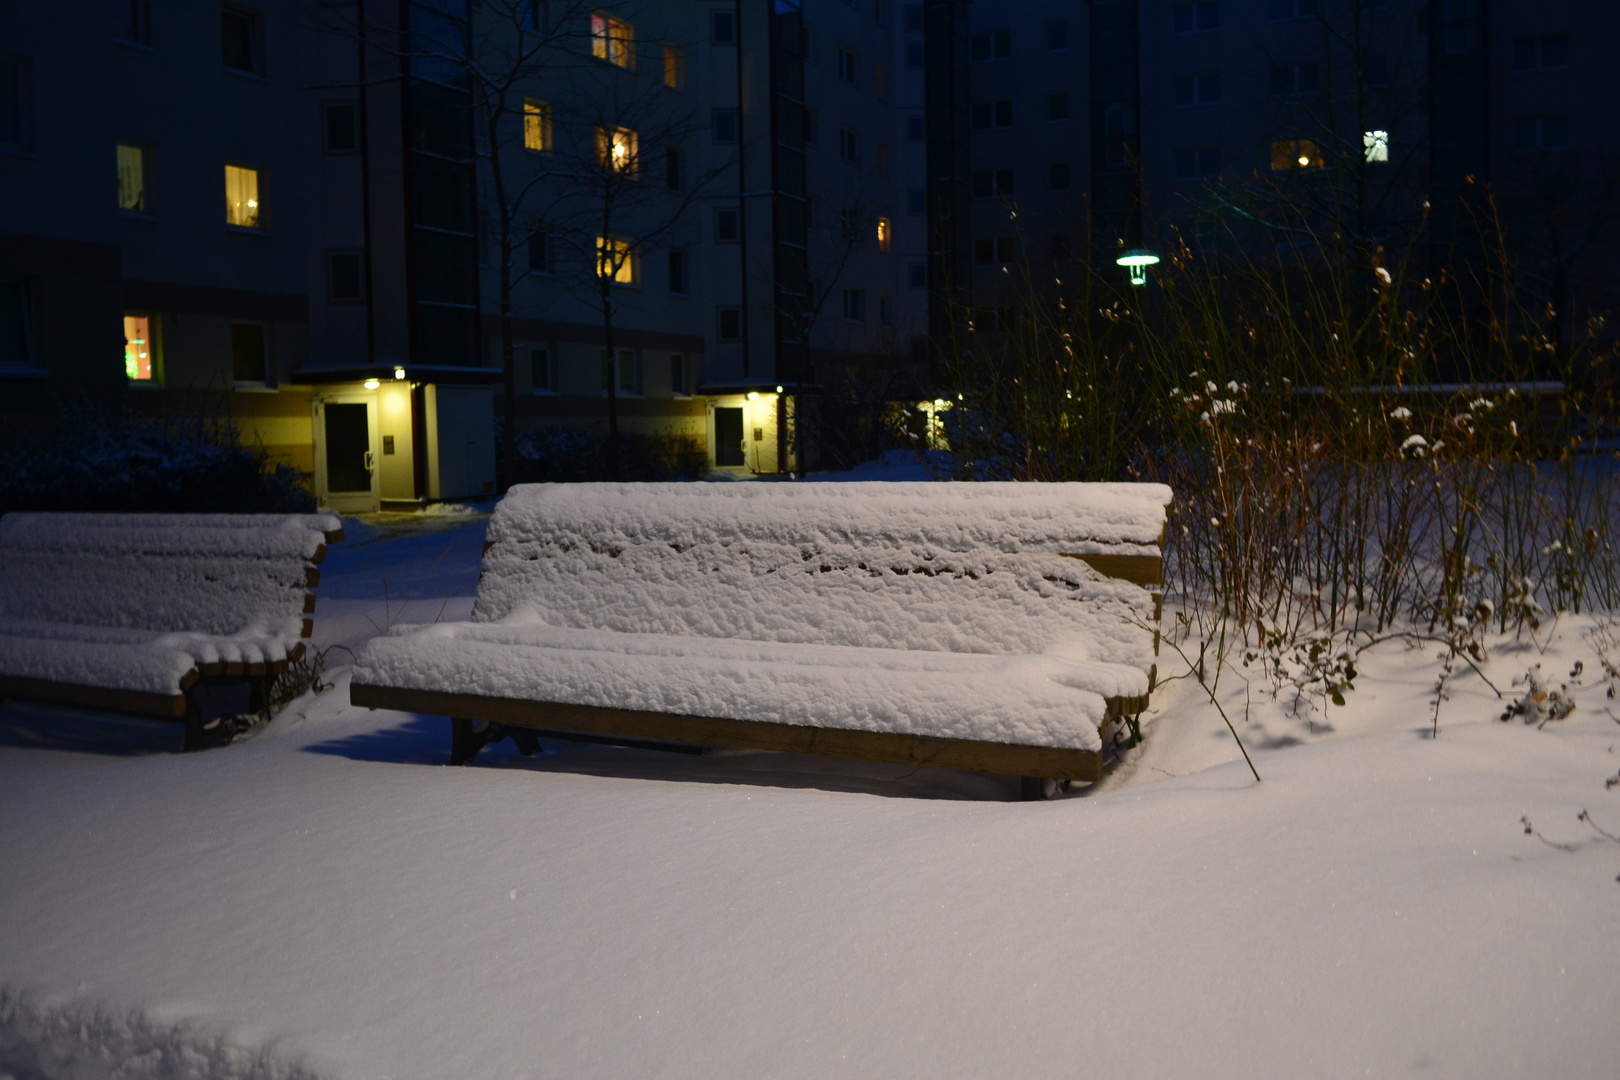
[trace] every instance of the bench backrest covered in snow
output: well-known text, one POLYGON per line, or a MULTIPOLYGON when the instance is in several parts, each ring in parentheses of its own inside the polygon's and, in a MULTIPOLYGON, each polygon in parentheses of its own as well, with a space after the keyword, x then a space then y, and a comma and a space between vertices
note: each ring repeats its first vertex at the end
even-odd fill
POLYGON ((1093 777, 1100 762, 1099 724, 1143 708, 1154 678, 1160 549, 1171 491, 1157 484, 760 483, 742 484, 528 485, 512 489, 492 518, 472 623, 399 630, 368 644, 355 669, 352 700, 504 725, 705 744, 800 750, 1054 777, 1093 777))
POLYGON ((341 539, 340 520, 333 515, 115 514, 10 514, 0 519, 0 696, 34 698, 169 717, 187 716, 187 692, 199 679, 217 676, 260 678, 280 672, 303 653, 302 639, 309 636, 320 563, 330 542, 341 539))

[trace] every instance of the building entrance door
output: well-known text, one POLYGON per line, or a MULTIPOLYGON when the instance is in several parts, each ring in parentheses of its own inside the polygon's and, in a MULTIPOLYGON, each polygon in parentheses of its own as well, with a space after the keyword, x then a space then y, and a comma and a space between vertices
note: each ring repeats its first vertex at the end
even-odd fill
POLYGON ((744 410, 739 407, 715 407, 714 412, 714 442, 715 466, 720 467, 733 467, 746 465, 744 442, 744 410))
POLYGON ((377 414, 375 393, 326 395, 314 403, 314 426, 316 458, 316 495, 321 506, 340 512, 375 512, 380 506, 379 472, 376 460, 377 414))

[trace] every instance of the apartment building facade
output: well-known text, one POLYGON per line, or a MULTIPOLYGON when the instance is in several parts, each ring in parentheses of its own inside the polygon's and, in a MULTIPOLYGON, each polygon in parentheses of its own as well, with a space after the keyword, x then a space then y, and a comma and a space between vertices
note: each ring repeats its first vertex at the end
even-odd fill
POLYGON ((921 69, 902 67, 897 19, 889 3, 767 0, 592 5, 532 0, 312 3, 133 0, 119 5, 44 5, 0 12, 0 409, 40 418, 77 393, 164 410, 185 399, 225 403, 244 440, 307 473, 322 503, 351 511, 489 492, 509 339, 517 427, 588 427, 683 435, 702 441, 717 469, 769 474, 813 465, 815 449, 800 432, 827 370, 883 363, 924 328, 926 291, 910 287, 907 253, 925 248, 923 219, 902 216, 903 192, 920 184, 921 140, 907 141, 904 115, 922 115, 921 69))
POLYGON ((1620 300, 1614 206, 1620 187, 1620 125, 1607 105, 1604 43, 1620 40, 1620 11, 1567 0, 1196 0, 1146 3, 1139 0, 980 2, 969 6, 973 301, 984 311, 1012 300, 1019 256, 1042 271, 1088 257, 1106 274, 1120 247, 1219 247, 1240 243, 1245 228, 1231 201, 1248 190, 1269 189, 1363 237, 1401 251, 1428 220, 1419 257, 1440 265, 1476 238, 1488 190, 1526 272, 1561 306, 1596 313, 1620 300))

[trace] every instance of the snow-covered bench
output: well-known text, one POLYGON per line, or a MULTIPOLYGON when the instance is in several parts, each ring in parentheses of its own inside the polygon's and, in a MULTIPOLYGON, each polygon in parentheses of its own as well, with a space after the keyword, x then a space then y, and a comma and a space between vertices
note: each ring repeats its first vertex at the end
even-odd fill
POLYGON ((357 659, 350 692, 353 704, 452 716, 452 763, 466 762, 488 741, 510 733, 527 749, 539 733, 601 741, 646 740, 827 754, 1056 779, 1096 779, 1101 769, 1102 724, 1145 708, 1155 675, 1160 549, 1171 491, 1160 485, 1105 484, 764 483, 524 485, 511 489, 491 520, 472 622, 398 628, 368 643, 357 659))
POLYGON ((13 514, 0 518, 0 697, 26 698, 185 720, 187 750, 203 745, 205 723, 194 689, 198 684, 248 681, 261 699, 269 679, 300 658, 311 631, 319 569, 327 544, 342 538, 339 518, 331 515, 13 514))

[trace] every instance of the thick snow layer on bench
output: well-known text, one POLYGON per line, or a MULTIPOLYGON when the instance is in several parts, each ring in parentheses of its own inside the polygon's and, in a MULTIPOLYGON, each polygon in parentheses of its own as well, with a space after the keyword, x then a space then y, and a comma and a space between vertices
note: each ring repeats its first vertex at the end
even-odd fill
POLYGON ((1048 655, 970 655, 707 639, 669 635, 581 631, 516 620, 500 624, 456 624, 399 628, 367 644, 355 666, 354 682, 507 698, 831 728, 1094 750, 1101 748, 1097 727, 1105 719, 1105 696, 1147 693, 1146 677, 1135 667, 1097 663, 1061 650, 1048 655))
POLYGON ((784 484, 544 484, 515 486, 495 509, 487 537, 492 541, 536 540, 657 541, 684 547, 707 542, 728 543, 745 538, 791 545, 927 546, 955 552, 982 548, 1023 552, 1156 554, 1172 492, 1159 484, 1010 483, 827 483, 784 484))
POLYGON ((473 620, 492 623, 526 611, 556 626, 793 643, 989 654, 1040 653, 1061 642, 1087 642, 1091 658, 1147 668, 1153 663, 1150 593, 1139 586, 1103 577, 1082 561, 1054 555, 1010 555, 990 550, 963 554, 925 549, 864 549, 838 545, 807 553, 798 547, 753 541, 734 545, 702 544, 680 551, 659 543, 634 544, 612 553, 581 546, 501 543, 486 553, 473 620))
POLYGON ((0 616, 86 626, 234 635, 253 625, 273 625, 278 636, 286 626, 300 626, 307 588, 307 566, 324 544, 324 527, 336 527, 337 518, 319 515, 134 515, 16 514, 0 519, 0 616))

